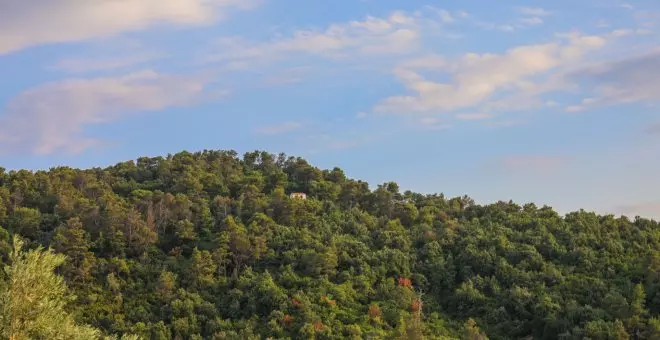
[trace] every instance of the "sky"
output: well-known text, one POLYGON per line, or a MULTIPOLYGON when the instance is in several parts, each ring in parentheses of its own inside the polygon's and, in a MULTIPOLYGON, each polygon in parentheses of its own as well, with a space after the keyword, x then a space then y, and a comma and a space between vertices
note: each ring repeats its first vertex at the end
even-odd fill
POLYGON ((0 166, 10 169, 47 169, 54 166, 101 167, 139 157, 208 149, 236 150, 240 153, 257 150, 301 156, 320 168, 340 167, 352 178, 366 180, 372 185, 396 180, 403 190, 459 196, 468 195, 481 204, 501 200, 552 206, 562 213, 583 209, 608 214, 660 218, 660 3, 655 0, 622 2, 607 0, 554 1, 290 0, 0 0, 0 166))

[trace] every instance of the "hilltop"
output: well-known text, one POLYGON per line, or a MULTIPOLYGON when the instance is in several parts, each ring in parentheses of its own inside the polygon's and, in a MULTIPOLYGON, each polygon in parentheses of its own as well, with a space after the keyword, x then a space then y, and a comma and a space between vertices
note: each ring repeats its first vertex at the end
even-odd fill
POLYGON ((78 320, 110 334, 134 334, 147 339, 500 339, 659 339, 660 335, 660 225, 651 219, 603 216, 581 210, 561 216, 551 208, 503 202, 477 206, 469 197, 446 198, 442 194, 426 195, 401 190, 395 182, 375 185, 348 178, 341 169, 320 170, 303 159, 254 151, 241 156, 232 151, 206 151, 127 161, 110 167, 81 170, 61 166, 47 171, 0 171, 0 253, 7 263, 12 235, 21 235, 29 249, 42 245, 68 257, 58 271, 77 299, 68 306, 78 320), (291 197, 291 193, 304 193, 306 197, 291 197))

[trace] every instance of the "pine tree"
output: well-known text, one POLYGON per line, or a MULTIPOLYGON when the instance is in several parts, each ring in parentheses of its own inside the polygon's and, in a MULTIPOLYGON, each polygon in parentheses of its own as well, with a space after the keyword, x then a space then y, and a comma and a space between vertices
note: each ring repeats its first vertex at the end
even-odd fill
POLYGON ((83 226, 79 218, 72 218, 67 221, 67 224, 57 228, 53 239, 53 244, 54 250, 58 253, 65 254, 68 260, 63 266, 63 271, 69 282, 85 282, 90 279, 91 271, 95 261, 94 254, 89 249, 89 243, 83 226))

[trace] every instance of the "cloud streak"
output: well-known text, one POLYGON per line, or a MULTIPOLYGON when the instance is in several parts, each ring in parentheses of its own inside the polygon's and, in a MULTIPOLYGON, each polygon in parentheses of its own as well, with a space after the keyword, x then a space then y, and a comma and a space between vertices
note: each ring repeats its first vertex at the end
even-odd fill
POLYGON ((121 57, 111 58, 71 58, 58 61, 53 67, 53 69, 70 73, 85 73, 121 69, 146 63, 164 56, 153 53, 145 53, 121 57))
POLYGON ((272 75, 267 76, 263 80, 263 84, 266 86, 276 86, 288 84, 292 84, 300 82, 303 80, 304 75, 311 71, 311 67, 304 66, 300 66, 287 69, 272 75))
MULTIPOLYGON (((393 11, 384 17, 367 16, 363 19, 329 24, 323 28, 314 28, 298 29, 286 34, 277 32, 272 38, 260 41, 247 39, 240 36, 228 36, 217 38, 207 46, 205 50, 197 53, 196 60, 197 64, 208 65, 230 72, 247 72, 258 73, 263 70, 268 70, 269 76, 262 80, 263 85, 270 86, 302 82, 307 75, 318 73, 319 68, 315 67, 315 63, 324 63, 324 71, 333 70, 342 70, 370 71, 388 68, 400 61, 418 55, 424 48, 425 34, 432 34, 434 38, 438 38, 438 28, 444 26, 449 19, 448 14, 454 21, 461 20, 462 13, 451 13, 429 7, 423 10, 413 12, 393 11)), ((431 56, 426 60, 417 60, 421 63, 434 63, 431 56)))
POLYGON ((521 7, 517 10, 523 15, 524 15, 536 17, 548 16, 552 14, 552 12, 543 8, 535 7, 521 7))
POLYGON ((254 0, 170 0, 166 1, 154 0, 124 1, 103 0, 99 1, 75 0, 32 0, 28 1, 2 1, 0 16, 0 55, 17 51, 40 44, 76 42, 101 37, 109 37, 124 32, 137 31, 159 24, 169 24, 181 26, 201 25, 213 23, 232 9, 247 9, 257 4, 254 0))
MULTIPOLYGON (((405 90, 358 109, 383 114, 418 114, 411 120, 427 127, 447 128, 452 120, 489 122, 489 118, 500 117, 499 112, 560 105, 546 97, 556 92, 575 90, 579 81, 592 85, 585 99, 567 109, 576 112, 610 101, 633 102, 658 98, 658 87, 649 79, 656 78, 660 72, 637 70, 633 68, 652 69, 657 66, 653 55, 580 69, 566 76, 568 71, 581 64, 590 53, 601 49, 613 39, 642 34, 639 30, 620 29, 605 35, 562 34, 546 42, 513 47, 496 53, 471 53, 438 55, 436 43, 444 37, 437 33, 446 27, 473 25, 477 22, 467 13, 426 7, 419 11, 394 11, 383 17, 366 16, 358 20, 330 24, 321 28, 299 29, 264 40, 251 40, 238 36, 219 38, 207 51, 197 51, 204 61, 221 70, 251 73, 263 87, 297 83, 310 74, 317 74, 317 65, 347 66, 343 70, 356 71, 389 69, 405 90)), ((17 147, 43 154, 59 151, 80 151, 99 142, 84 135, 86 127, 110 122, 140 111, 152 111, 193 103, 201 96, 208 79, 145 71, 117 77, 66 80, 43 85, 23 93, 9 103, 0 118, 0 145, 17 147)), ((253 7, 256 1, 222 0, 173 0, 164 5, 154 0, 125 2, 109 1, 94 5, 80 0, 35 0, 30 2, 13 2, 0 12, 0 31, 11 33, 0 37, 0 54, 40 44, 88 40, 163 25, 193 26, 214 23, 230 10, 253 7)), ((74 58, 58 62, 54 67, 58 70, 76 74, 132 68, 161 56, 141 51, 128 51, 116 58, 74 58)), ((542 23, 552 12, 542 8, 512 8, 515 16, 509 25, 512 30, 542 23)), ((298 123, 290 122, 253 131, 262 134, 279 134, 298 129, 298 123)))
POLYGON ((396 11, 383 18, 367 16, 364 20, 333 24, 322 30, 308 29, 294 31, 291 35, 279 37, 267 42, 252 42, 239 37, 227 37, 219 39, 213 48, 218 52, 207 54, 203 59, 208 62, 240 63, 246 67, 250 64, 267 64, 280 60, 304 56, 309 57, 317 57, 334 60, 350 60, 357 57, 367 57, 391 55, 405 55, 420 51, 422 28, 433 20, 400 11, 396 11))
POLYGON ((566 109, 571 112, 577 112, 601 106, 635 103, 660 103, 660 84, 657 80, 660 76, 660 49, 649 53, 631 56, 618 61, 601 63, 594 66, 585 67, 570 74, 569 78, 575 81, 586 82, 587 91, 591 93, 589 97, 584 99, 578 104, 570 106, 566 109))
POLYGON ((169 75, 148 70, 117 77, 109 77, 89 79, 73 79, 49 83, 24 92, 9 102, 0 118, 0 150, 10 150, 14 152, 28 151, 41 155, 50 154, 58 150, 77 154, 101 142, 85 135, 85 128, 93 125, 106 124, 136 113, 146 111, 157 111, 172 107, 179 107, 192 104, 203 95, 207 80, 200 77, 169 75))
POLYGON ((543 18, 553 14, 553 13, 543 8, 527 7, 521 7, 516 9, 520 17, 516 20, 505 23, 499 23, 477 20, 472 20, 476 26, 486 30, 499 31, 509 33, 539 25, 545 23, 543 18))

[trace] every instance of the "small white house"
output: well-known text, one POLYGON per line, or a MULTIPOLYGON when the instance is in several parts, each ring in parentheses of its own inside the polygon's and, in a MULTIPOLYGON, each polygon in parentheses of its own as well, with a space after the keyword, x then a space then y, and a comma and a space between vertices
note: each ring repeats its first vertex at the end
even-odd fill
POLYGON ((305 193, 295 192, 293 193, 291 193, 290 196, 291 199, 300 199, 305 200, 307 199, 307 195, 305 193))

